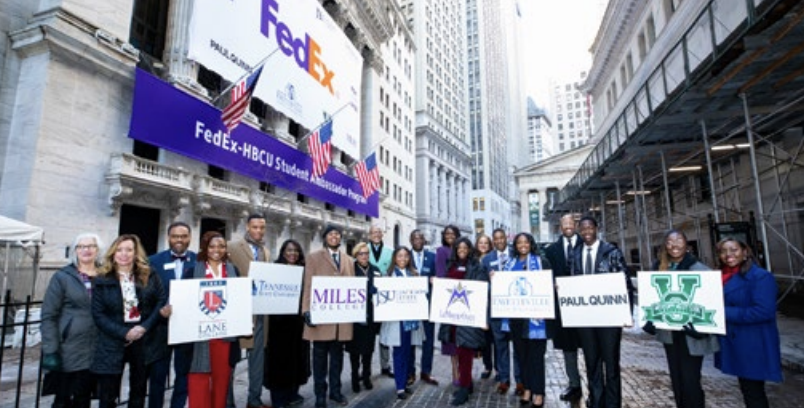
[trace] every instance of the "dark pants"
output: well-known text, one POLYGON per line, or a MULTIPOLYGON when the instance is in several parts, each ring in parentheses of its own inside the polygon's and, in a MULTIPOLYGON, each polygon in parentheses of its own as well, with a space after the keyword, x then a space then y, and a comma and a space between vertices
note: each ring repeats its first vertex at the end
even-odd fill
MULTIPOLYGON (((143 342, 139 340, 124 348, 124 353, 123 364, 128 363, 129 367, 129 394, 127 407, 132 408, 143 408, 145 403, 145 399, 147 388, 147 374, 145 362, 145 357, 143 349, 143 342)), ((97 376, 99 390, 100 408, 116 408, 116 400, 119 395, 122 375, 122 371, 120 374, 101 374, 97 376)))
MULTIPOLYGON (((495 366, 497 373, 496 380, 502 383, 510 384, 511 364, 511 337, 510 332, 502 331, 502 319, 491 319, 491 330, 494 342, 495 366)), ((514 363, 513 367, 514 381, 518 383, 521 380, 520 375, 520 369, 518 352, 516 347, 514 347, 514 363)))
POLYGON ((472 387, 472 366, 474 357, 477 350, 463 347, 457 347, 456 355, 457 354, 459 377, 459 383, 460 387, 468 389, 472 387))
POLYGON ((351 368, 351 377, 353 382, 362 380, 365 381, 369 381, 371 376, 371 370, 373 351, 369 349, 367 350, 360 350, 363 352, 352 351, 354 352, 349 353, 351 368), (362 373, 361 370, 361 360, 362 362, 362 373))
POLYGON ((187 356, 175 347, 170 347, 165 358, 156 361, 148 366, 149 383, 148 404, 149 408, 162 408, 164 404, 164 394, 167 383, 167 379, 170 368, 171 355, 173 356, 175 376, 170 408, 182 408, 186 405, 188 393, 187 388, 187 371, 189 371, 189 362, 187 356))
POLYGON ((295 387, 281 388, 270 388, 271 398, 271 403, 274 408, 284 408, 288 406, 293 401, 298 397, 299 386, 293 386, 295 387))
POLYGON ((622 406, 622 397, 620 363, 620 345, 622 334, 622 328, 578 328, 577 333, 584 353, 589 387, 589 408, 618 408, 622 406))
POLYGON ((515 339, 514 342, 520 360, 521 374, 521 379, 525 389, 530 390, 533 395, 545 395, 545 356, 547 339, 515 339))
POLYGON ((769 405, 765 391, 765 382, 761 380, 752 380, 744 378, 738 378, 740 387, 746 408, 768 408, 769 405))
POLYGON ((343 365, 343 357, 344 343, 334 340, 332 341, 313 341, 313 368, 314 386, 315 394, 317 399, 325 399, 327 392, 327 374, 329 377, 329 396, 338 396, 342 395, 341 388, 342 384, 340 379, 343 365))
POLYGON ((425 338, 421 348, 422 349, 421 364, 421 374, 431 375, 432 371, 434 348, 434 343, 435 339, 434 330, 435 324, 426 320, 423 324, 425 338))
POLYGON ((95 376, 88 370, 82 370, 73 372, 59 373, 59 381, 58 386, 52 407, 55 408, 90 408, 91 396, 95 383, 95 376))
POLYGON ((395 383, 397 391, 405 391, 409 369, 410 371, 409 363, 411 352, 411 331, 404 331, 402 322, 399 322, 400 328, 400 346, 393 346, 393 362, 395 383))
POLYGON ((484 367, 484 371, 491 372, 494 368, 494 336, 491 330, 484 331, 485 339, 486 337, 485 346, 481 350, 484 367))
POLYGON ((703 356, 694 356, 690 355, 687 343, 686 334, 680 331, 673 331, 672 336, 673 344, 668 345, 664 344, 676 406, 678 408, 705 408, 705 403, 704 392, 701 386, 701 371, 703 360, 703 356))

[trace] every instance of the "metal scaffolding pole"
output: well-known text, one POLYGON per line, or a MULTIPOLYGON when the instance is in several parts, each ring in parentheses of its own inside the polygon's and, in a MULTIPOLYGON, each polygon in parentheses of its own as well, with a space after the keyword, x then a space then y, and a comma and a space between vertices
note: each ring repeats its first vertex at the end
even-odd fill
POLYGON ((759 220, 760 232, 761 238, 763 242, 763 249, 767 270, 772 270, 772 266, 769 251, 769 244, 767 238, 767 232, 762 193, 760 183, 756 155, 756 150, 750 114, 747 101, 747 97, 745 93, 741 93, 740 97, 743 103, 744 116, 745 120, 745 128, 749 146, 749 153, 751 165, 751 169, 756 197, 757 216, 759 220))
POLYGON ((606 216, 605 211, 605 199, 604 194, 602 191, 600 194, 600 204, 599 210, 600 208, 601 220, 602 230, 605 231, 607 230, 606 216))
MULTIPOLYGON (((774 167, 776 186, 776 190, 779 195, 778 197, 780 205, 781 224, 783 236, 786 243, 790 243, 788 232, 785 209, 785 201, 783 195, 781 194, 782 186, 776 154, 776 147, 772 142, 770 145, 770 151, 774 167)), ((788 264, 788 270, 790 274, 792 274, 793 268, 793 261, 791 252, 788 248, 786 251, 788 264)), ((774 205, 771 205, 771 213, 773 210, 774 205)))
POLYGON ((621 197, 621 193, 619 179, 616 183, 616 187, 618 218, 619 229, 618 234, 620 242, 620 248, 624 254, 625 248, 625 228, 623 218, 623 201, 621 197))
POLYGON ((632 174, 634 193, 634 208, 635 218, 634 216, 636 231, 637 243, 639 250, 640 267, 642 267, 641 263, 643 258, 643 228, 642 230, 643 219, 641 213, 641 207, 639 204, 639 195, 637 191, 639 185, 637 182, 637 176, 635 171, 632 174))
POLYGON ((705 154, 709 181, 712 206, 715 224, 720 222, 719 213, 719 208, 716 193, 714 187, 713 170, 711 156, 711 150, 706 125, 704 120, 700 121, 702 132, 702 137, 704 145, 705 154))
POLYGON ((671 202, 669 190, 668 177, 667 173, 668 171, 666 164, 665 156, 663 151, 659 151, 661 160, 663 181, 665 200, 665 204, 667 217, 667 221, 668 229, 673 229, 673 217, 671 208, 671 202))
POLYGON ((646 191, 644 185, 644 181, 643 174, 641 166, 637 166, 638 175, 639 181, 639 194, 641 197, 642 206, 643 208, 642 215, 644 219, 643 223, 645 234, 646 243, 647 249, 648 261, 648 265, 653 265, 652 255, 652 244, 650 227, 648 224, 648 220, 646 198, 646 191))

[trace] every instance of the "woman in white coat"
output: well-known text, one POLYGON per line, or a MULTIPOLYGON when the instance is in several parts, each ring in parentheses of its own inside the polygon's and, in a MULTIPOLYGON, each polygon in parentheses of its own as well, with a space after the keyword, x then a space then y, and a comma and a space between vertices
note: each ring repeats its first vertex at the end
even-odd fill
MULTIPOLYGON (((380 334, 380 343, 393 348, 393 367, 398 399, 406 399, 410 391, 407 387, 408 373, 413 370, 409 366, 410 355, 412 346, 420 346, 424 338, 423 326, 420 321, 395 321, 382 323, 380 334)), ((402 278, 420 276, 412 264, 412 255, 409 249, 405 247, 399 247, 392 254, 392 263, 387 272, 388 276, 402 278)))

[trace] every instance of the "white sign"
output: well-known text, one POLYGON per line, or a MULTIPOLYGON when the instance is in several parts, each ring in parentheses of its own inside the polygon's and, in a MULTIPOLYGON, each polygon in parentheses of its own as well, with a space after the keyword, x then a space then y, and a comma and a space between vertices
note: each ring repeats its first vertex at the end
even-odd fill
POLYGON ((366 310, 368 298, 367 287, 367 277, 331 277, 313 276, 312 281, 310 299, 310 317, 314 324, 366 322, 366 310))
POLYGON ((639 320, 641 324, 649 320, 653 322, 656 328, 668 330, 683 330, 684 325, 691 323, 696 330, 703 333, 726 334, 722 280, 720 271, 640 271, 638 275, 639 299, 639 320))
POLYGON ((374 309, 374 322, 411 320, 427 320, 429 316, 429 303, 427 298, 428 288, 428 277, 384 277, 382 278, 374 278, 374 285, 378 291, 373 295, 374 309))
POLYGON ((551 319, 555 318, 553 275, 551 270, 541 270, 539 271, 515 271, 495 272, 491 280, 491 316, 495 318, 520 318, 551 319))
POLYGON ((317 0, 204 0, 194 2, 189 32, 188 58, 201 64, 231 82, 236 81, 270 54, 255 90, 255 96, 308 129, 315 129, 329 116, 333 116, 333 144, 351 157, 360 158, 360 96, 363 61, 360 54, 317 0))
POLYGON ((436 278, 433 282, 432 300, 431 305, 430 321, 456 325, 483 328, 487 327, 488 283, 479 281, 436 278))
POLYGON ((253 281, 252 285, 253 311, 254 315, 292 315, 299 314, 300 300, 304 267, 281 264, 251 261, 249 272, 249 276, 253 281))
POLYGON ((556 278, 556 283, 558 287, 559 305, 564 327, 618 327, 631 326, 633 322, 625 279, 625 275, 621 272, 577 276, 561 277, 556 278))
POLYGON ((176 344, 239 336, 252 336, 251 278, 225 278, 223 279, 193 279, 175 280, 171 282, 169 303, 172 307, 172 314, 169 320, 169 333, 168 344, 176 344))

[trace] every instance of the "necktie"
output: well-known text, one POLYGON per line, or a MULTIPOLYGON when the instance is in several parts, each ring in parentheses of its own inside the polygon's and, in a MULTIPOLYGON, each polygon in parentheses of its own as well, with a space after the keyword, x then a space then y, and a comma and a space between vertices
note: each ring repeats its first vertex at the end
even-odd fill
POLYGON ((421 253, 417 253, 416 256, 416 267, 419 272, 421 272, 422 262, 422 255, 421 253))
POLYGON ((571 262, 572 252, 572 242, 571 238, 567 238, 567 242, 566 249, 565 258, 568 264, 571 262))
POLYGON ((499 257, 498 255, 499 261, 499 265, 498 265, 500 270, 503 270, 507 262, 507 253, 505 252, 499 252, 499 257))
POLYGON ((338 270, 340 269, 340 267, 338 253, 332 253, 332 257, 335 264, 338 270))
POLYGON ((593 268, 593 260, 591 254, 592 249, 590 246, 588 249, 587 247, 586 263, 584 271, 584 274, 592 274, 593 268))
POLYGON ((259 259, 259 247, 255 245, 252 245, 253 256, 255 261, 258 261, 259 259))

